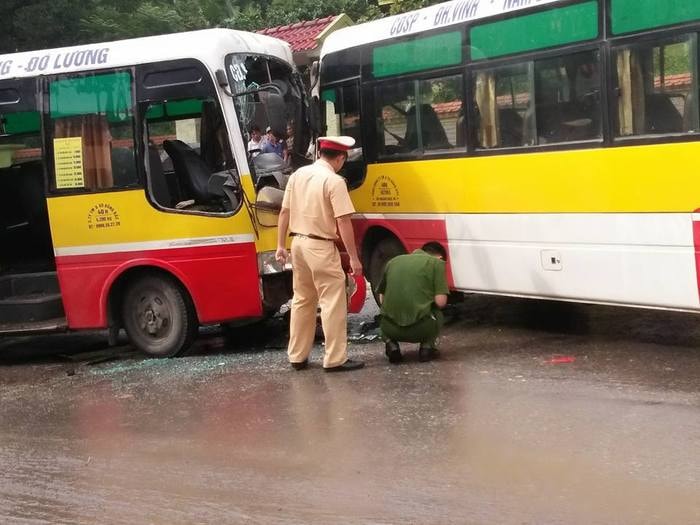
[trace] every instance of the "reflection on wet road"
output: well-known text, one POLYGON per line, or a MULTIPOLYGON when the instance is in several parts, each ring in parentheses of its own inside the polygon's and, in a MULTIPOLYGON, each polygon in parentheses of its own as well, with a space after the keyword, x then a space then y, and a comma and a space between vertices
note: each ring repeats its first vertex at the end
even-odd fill
POLYGON ((224 338, 214 332, 205 333, 194 356, 170 360, 147 360, 121 347, 113 360, 105 357, 100 336, 66 336, 0 343, 0 469, 0 520, 4 523, 436 523, 699 523, 700 511, 700 318, 690 315, 473 297, 460 307, 442 342, 442 360, 420 364, 409 345, 406 364, 389 366, 378 342, 352 346, 351 355, 367 361, 367 369, 349 374, 323 374, 317 349, 311 369, 295 373, 285 364, 283 325, 273 322, 264 329, 243 328, 224 338))

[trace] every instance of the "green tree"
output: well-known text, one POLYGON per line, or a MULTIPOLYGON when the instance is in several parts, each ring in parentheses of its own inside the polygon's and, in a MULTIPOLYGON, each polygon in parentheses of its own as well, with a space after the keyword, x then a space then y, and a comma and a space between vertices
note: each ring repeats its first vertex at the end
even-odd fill
MULTIPOLYGON (((0 0, 0 17, 8 21, 0 35, 0 53, 5 53, 145 36, 214 27, 225 27, 243 30, 254 30, 344 13, 357 23, 380 18, 385 14, 377 8, 376 0, 320 0, 314 3, 307 0, 272 0, 268 1, 250 0, 121 0, 117 2, 105 0, 0 0)), ((435 4, 436 0, 400 0, 390 6, 389 15, 435 4)))
POLYGON ((3 0, 0 9, 0 17, 6 22, 0 37, 0 52, 7 53, 54 47, 66 46, 84 42, 80 34, 81 18, 90 12, 92 5, 91 0, 3 0))

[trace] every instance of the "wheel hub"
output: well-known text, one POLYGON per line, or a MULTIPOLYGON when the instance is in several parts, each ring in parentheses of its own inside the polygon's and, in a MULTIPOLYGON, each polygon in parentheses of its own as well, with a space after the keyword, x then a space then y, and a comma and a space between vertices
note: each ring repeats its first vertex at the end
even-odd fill
POLYGON ((141 312, 139 315, 139 325, 144 332, 153 337, 162 337, 165 333, 170 325, 170 314, 169 310, 161 297, 151 295, 143 298, 141 312))

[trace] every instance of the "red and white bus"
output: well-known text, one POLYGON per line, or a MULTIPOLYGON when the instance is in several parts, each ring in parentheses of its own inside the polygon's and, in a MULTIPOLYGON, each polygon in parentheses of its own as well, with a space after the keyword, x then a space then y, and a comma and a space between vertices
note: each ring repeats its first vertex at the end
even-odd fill
POLYGON ((267 220, 257 203, 272 186, 284 187, 286 173, 307 159, 303 156, 312 140, 303 85, 287 43, 263 35, 218 29, 0 56, 0 334, 22 334, 46 331, 110 328, 113 337, 122 326, 135 346, 153 356, 175 356, 188 348, 200 325, 257 317, 279 308, 291 295, 290 273, 274 261, 276 237, 274 216, 267 220), (248 132, 254 126, 286 136, 288 128, 294 135, 288 164, 273 154, 252 156, 247 150, 248 132))

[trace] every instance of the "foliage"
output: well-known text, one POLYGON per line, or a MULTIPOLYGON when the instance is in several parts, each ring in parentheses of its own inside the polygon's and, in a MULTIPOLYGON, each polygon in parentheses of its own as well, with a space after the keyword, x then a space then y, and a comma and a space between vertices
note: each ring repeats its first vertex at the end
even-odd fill
MULTIPOLYGON (((385 17, 374 0, 272 0, 263 2, 251 0, 121 0, 117 2, 105 0, 0 0, 0 18, 6 22, 0 35, 0 53, 6 53, 176 32, 214 27, 226 27, 252 31, 332 15, 346 13, 355 23, 385 17)), ((437 3, 435 0, 398 0, 389 7, 388 14, 395 14, 437 3)))

